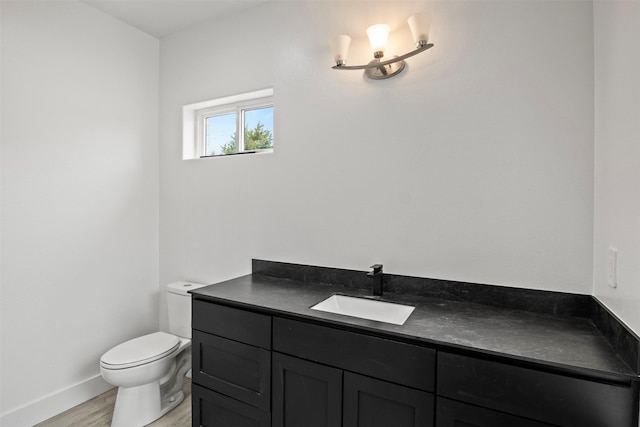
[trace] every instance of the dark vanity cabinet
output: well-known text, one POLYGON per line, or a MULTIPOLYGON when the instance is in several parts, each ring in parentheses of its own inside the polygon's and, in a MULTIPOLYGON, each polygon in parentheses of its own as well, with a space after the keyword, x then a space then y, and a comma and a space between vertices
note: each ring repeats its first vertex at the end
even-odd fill
POLYGON ((193 426, 224 427, 260 426, 289 427, 539 427, 637 427, 638 384, 630 380, 594 377, 582 371, 567 372, 476 353, 456 351, 446 346, 431 347, 411 339, 381 333, 374 335, 319 319, 302 319, 264 310, 260 313, 201 300, 193 299, 193 426))
POLYGON ((372 427, 433 427, 434 413, 435 350, 385 339, 298 321, 273 317, 273 427, 315 426, 372 427))
POLYGON ((328 427, 341 425, 342 411, 342 397, 343 371, 330 367, 277 353, 273 353, 273 427, 288 426, 328 427))
POLYGON ((449 399, 437 397, 437 420, 436 427, 553 427, 551 425, 495 411, 480 407, 462 403, 449 399))
POLYGON ((433 395, 420 391, 308 361, 277 353, 273 353, 273 427, 297 426, 318 427, 348 426, 352 427, 363 426, 378 427, 399 426, 409 426, 413 427, 433 425, 433 395))
POLYGON ((192 321, 192 388, 193 426, 204 426, 267 427, 271 425, 271 317, 264 315, 197 300, 193 300, 192 321))
POLYGON ((351 373, 345 373, 344 389, 343 426, 348 427, 368 426, 377 427, 393 426, 406 427, 433 426, 434 408, 434 396, 429 393, 351 373))
MULTIPOLYGON (((638 399, 636 386, 624 381, 618 383, 558 374, 535 369, 441 351, 438 355, 438 396, 463 402, 468 404, 457 409, 447 400, 438 401, 438 412, 454 413, 449 419, 466 418, 478 420, 486 418, 487 422, 474 421, 460 424, 474 426, 536 426, 551 425, 571 427, 637 427, 637 411, 634 415, 634 399, 638 399), (497 420, 499 412, 513 414, 541 422, 532 424, 524 420, 518 421, 493 421, 491 413, 484 410, 475 410, 476 407, 491 409, 497 420)), ((439 427, 459 426, 454 421, 436 425, 439 427)))

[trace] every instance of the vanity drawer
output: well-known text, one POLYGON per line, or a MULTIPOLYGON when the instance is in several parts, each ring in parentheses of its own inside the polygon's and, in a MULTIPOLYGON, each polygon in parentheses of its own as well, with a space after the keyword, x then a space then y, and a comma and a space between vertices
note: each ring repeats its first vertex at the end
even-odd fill
POLYGON ((343 369, 426 391, 433 391, 435 383, 435 350, 414 345, 308 323, 273 317, 273 350, 343 369))
POLYGON ((271 347, 271 317, 266 315, 256 313, 229 307, 209 302, 193 299, 192 302, 192 328, 198 330, 216 335, 269 350, 271 347))
POLYGON ((246 427, 271 427, 270 413, 255 408, 238 401, 214 392, 194 384, 192 386, 192 409, 193 426, 223 426, 246 427))
POLYGON ((633 404, 635 392, 631 386, 616 385, 597 382, 480 359, 447 353, 438 352, 437 394, 442 396, 487 408, 556 425, 567 426, 594 427, 612 426, 621 427, 635 427, 633 404))
POLYGON ((436 427, 494 427, 498 426, 519 427, 554 427, 552 425, 531 420, 463 403, 439 397, 438 396, 436 409, 437 413, 436 420, 436 427))
POLYGON ((193 331, 193 347, 192 351, 193 381, 212 390, 246 403, 265 411, 270 411, 270 398, 271 353, 267 350, 197 331, 193 331))

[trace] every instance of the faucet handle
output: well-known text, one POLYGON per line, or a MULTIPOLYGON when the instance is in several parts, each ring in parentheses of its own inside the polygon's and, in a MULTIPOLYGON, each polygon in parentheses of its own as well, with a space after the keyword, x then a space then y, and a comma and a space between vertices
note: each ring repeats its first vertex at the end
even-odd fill
POLYGON ((381 264, 375 264, 370 267, 371 268, 373 268, 373 274, 382 273, 383 265, 381 264))

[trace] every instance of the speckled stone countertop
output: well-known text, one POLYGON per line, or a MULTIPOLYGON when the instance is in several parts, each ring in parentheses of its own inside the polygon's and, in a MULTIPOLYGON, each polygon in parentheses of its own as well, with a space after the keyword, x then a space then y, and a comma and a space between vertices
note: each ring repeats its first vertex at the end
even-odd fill
POLYGON ((319 283, 312 283, 293 279, 257 274, 252 274, 198 289, 192 292, 196 298, 219 302, 277 315, 282 315, 303 320, 321 321, 325 324, 388 337, 424 343, 441 350, 454 349, 468 350, 585 374, 625 379, 638 380, 638 375, 623 359, 589 318, 536 312, 502 307, 496 307, 465 301, 453 301, 404 293, 384 293, 382 300, 412 305, 416 308, 403 326, 312 310, 310 307, 335 293, 364 296, 370 296, 369 290, 319 283))

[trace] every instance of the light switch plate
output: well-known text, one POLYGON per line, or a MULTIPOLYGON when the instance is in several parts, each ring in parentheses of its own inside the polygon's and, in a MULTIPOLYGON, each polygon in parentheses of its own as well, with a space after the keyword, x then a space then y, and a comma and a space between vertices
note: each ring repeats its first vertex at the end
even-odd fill
POLYGON ((607 282, 610 287, 615 288, 617 287, 617 256, 618 252, 617 249, 611 247, 608 249, 607 272, 607 282))

